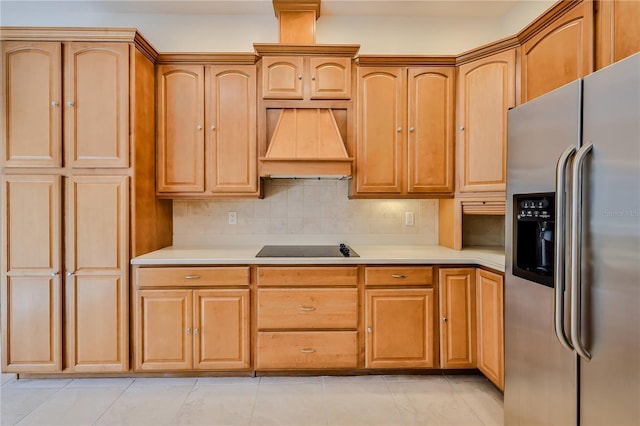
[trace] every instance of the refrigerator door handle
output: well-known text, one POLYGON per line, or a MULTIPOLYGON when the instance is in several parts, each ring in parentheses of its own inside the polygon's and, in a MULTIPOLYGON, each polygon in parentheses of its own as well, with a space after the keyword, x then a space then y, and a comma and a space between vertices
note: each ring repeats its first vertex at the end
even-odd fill
POLYGON ((572 197, 572 212, 573 218, 571 226, 571 337, 574 347, 579 356, 586 361, 590 360, 591 356, 582 343, 581 338, 581 289, 582 285, 581 280, 581 242, 582 220, 582 192, 583 174, 582 167, 587 155, 591 151, 593 144, 589 142, 582 146, 575 156, 572 173, 573 186, 572 197))
POLYGON ((561 154, 558 160, 556 170, 556 195, 555 234, 554 299, 555 333, 561 345, 570 351, 575 351, 567 336, 564 325, 564 308, 565 304, 564 300, 565 278, 565 256, 566 214, 566 177, 567 165, 570 159, 575 153, 577 149, 575 145, 571 145, 561 154))

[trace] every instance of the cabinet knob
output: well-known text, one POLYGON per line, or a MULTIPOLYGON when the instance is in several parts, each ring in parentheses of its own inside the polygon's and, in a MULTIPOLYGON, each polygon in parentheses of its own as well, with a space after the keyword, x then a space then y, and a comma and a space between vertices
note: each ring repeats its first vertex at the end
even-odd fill
POLYGON ((200 125, 198 125, 196 126, 197 130, 202 130, 203 127, 200 125))
POLYGON ((401 127, 397 127, 397 132, 401 132, 402 130, 402 128, 401 127))
POLYGON ((194 328, 193 332, 194 334, 198 334, 199 333, 199 329, 198 328, 194 328))
POLYGON ((298 80, 302 80, 302 75, 300 74, 297 75, 298 80))
POLYGON ((191 330, 191 329, 187 327, 185 331, 187 333, 185 334, 190 334, 191 330))
POLYGON ((462 131, 466 130, 465 129, 464 124, 462 127, 461 125, 459 129, 462 131))
POLYGON ((315 353, 316 351, 316 349, 312 348, 304 348, 299 350, 301 351, 299 352, 304 353, 315 353))
POLYGON ((66 276, 68 277, 72 277, 74 274, 74 272, 66 272, 66 276))
POLYGON ((367 331, 368 333, 372 333, 372 328, 371 327, 367 327, 367 331))
POLYGON ((67 106, 72 107, 74 106, 74 102, 72 101, 67 101, 67 106))
POLYGON ((57 107, 59 106, 59 102, 55 101, 51 102, 51 104, 53 107, 57 107))
POLYGON ((442 317, 442 321, 445 322, 447 322, 447 317, 442 317))
POLYGON ((312 74, 311 79, 315 81, 316 77, 315 79, 315 75, 313 75, 312 74))
POLYGON ((317 309, 314 307, 310 307, 302 306, 300 309, 300 311, 314 311, 317 309))
POLYGON ((217 130, 216 129, 216 126, 215 125, 211 125, 210 129, 213 131, 217 130))
POLYGON ((414 132, 415 128, 414 127, 410 127, 409 130, 409 132, 414 132))
POLYGON ((55 277, 59 275, 59 272, 53 272, 52 274, 51 272, 51 277, 55 277))

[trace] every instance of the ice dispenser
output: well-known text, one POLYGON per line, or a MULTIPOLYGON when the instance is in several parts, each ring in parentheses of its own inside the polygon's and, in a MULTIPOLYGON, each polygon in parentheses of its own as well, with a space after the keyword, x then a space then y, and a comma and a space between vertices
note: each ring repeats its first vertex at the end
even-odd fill
POLYGON ((514 210, 513 215, 514 220, 513 239, 513 274, 537 283, 553 287, 554 265, 555 201, 555 193, 533 193, 531 194, 514 194, 513 206, 514 210))

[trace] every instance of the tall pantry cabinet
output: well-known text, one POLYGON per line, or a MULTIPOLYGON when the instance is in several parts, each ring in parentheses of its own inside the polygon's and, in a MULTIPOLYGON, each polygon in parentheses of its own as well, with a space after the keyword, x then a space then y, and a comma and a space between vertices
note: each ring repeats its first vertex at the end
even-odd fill
POLYGON ((1 155, 2 175, 2 370, 8 372, 116 372, 129 370, 129 258, 171 243, 171 205, 155 199, 154 65, 152 48, 133 30, 54 30, 36 33, 27 29, 15 28, 3 32, 2 98, 4 103, 1 129, 4 142, 1 155))

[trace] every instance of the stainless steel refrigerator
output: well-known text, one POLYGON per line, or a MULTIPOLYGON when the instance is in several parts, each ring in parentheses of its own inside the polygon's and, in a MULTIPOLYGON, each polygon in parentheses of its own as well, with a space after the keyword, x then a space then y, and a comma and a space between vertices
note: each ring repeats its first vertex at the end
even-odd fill
POLYGON ((513 109, 508 112, 505 320, 505 377, 504 410, 505 425, 640 425, 640 53, 628 58, 513 109))

